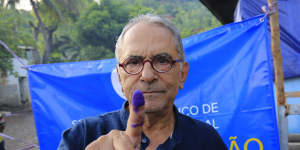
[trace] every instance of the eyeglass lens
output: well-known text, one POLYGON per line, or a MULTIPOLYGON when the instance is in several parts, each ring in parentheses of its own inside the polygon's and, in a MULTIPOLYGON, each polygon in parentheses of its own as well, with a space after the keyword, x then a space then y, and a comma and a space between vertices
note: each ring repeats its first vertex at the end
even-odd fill
MULTIPOLYGON (((151 64, 154 70, 155 70, 158 72, 166 72, 170 70, 172 66, 173 62, 171 56, 167 55, 157 55, 152 58, 152 61, 149 61, 151 64)), ((144 63, 148 62, 146 60, 145 62, 143 57, 135 56, 131 56, 133 57, 129 57, 123 64, 124 64, 124 68, 128 73, 135 74, 140 72, 143 68, 144 63)))

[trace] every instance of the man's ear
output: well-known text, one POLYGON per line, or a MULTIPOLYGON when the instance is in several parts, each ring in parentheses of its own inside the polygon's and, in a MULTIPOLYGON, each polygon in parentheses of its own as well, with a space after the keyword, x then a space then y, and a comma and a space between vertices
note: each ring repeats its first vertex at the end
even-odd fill
POLYGON ((117 66, 116 65, 116 69, 118 77, 119 82, 121 86, 122 92, 124 93, 122 84, 119 71, 119 67, 117 66))
POLYGON ((185 81, 186 81, 187 76, 189 69, 189 64, 186 62, 184 62, 182 70, 180 74, 180 79, 179 80, 180 84, 179 82, 179 88, 182 89, 183 89, 185 81))
POLYGON ((116 70, 118 77, 118 79, 121 85, 120 75, 119 70, 119 69, 116 65, 116 70))

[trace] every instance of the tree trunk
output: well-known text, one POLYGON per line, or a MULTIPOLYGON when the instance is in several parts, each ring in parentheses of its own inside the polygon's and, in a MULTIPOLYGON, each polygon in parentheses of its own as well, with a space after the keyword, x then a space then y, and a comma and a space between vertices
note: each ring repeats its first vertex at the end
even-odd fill
MULTIPOLYGON (((32 48, 32 53, 34 64, 40 64, 41 62, 41 56, 39 52, 35 47, 33 50, 32 48)), ((40 32, 40 28, 39 30, 40 27, 37 25, 36 27, 30 20, 29 23, 32 27, 34 30, 34 37, 35 41, 38 41, 38 36, 40 32)))
POLYGON ((58 26, 53 27, 52 29, 48 29, 47 31, 48 35, 46 40, 45 41, 45 49, 43 57, 43 59, 42 63, 44 64, 49 62, 49 57, 50 59, 51 52, 53 48, 53 33, 56 31, 57 27, 58 26))
POLYGON ((48 29, 43 23, 41 18, 38 12, 35 2, 32 0, 30 0, 30 2, 34 11, 34 13, 38 21, 38 25, 40 28, 41 33, 42 33, 45 45, 44 53, 42 63, 44 64, 49 62, 52 48, 53 48, 53 33, 56 31, 57 27, 58 26, 53 27, 52 29, 48 29))
POLYGON ((40 27, 38 25, 36 26, 30 21, 29 20, 30 27, 31 25, 34 30, 34 38, 37 42, 38 39, 38 36, 40 32, 40 27))

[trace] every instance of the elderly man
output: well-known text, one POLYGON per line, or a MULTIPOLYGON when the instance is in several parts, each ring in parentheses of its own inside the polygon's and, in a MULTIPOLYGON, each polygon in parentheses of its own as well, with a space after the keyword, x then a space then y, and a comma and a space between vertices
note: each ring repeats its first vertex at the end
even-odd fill
POLYGON ((137 150, 135 149, 158 150, 227 150, 226 146, 214 128, 207 124, 179 113, 173 103, 177 94, 178 90, 183 88, 189 69, 188 63, 184 61, 184 53, 180 34, 176 28, 167 21, 156 15, 149 14, 135 17, 126 25, 118 39, 116 46, 116 59, 118 60, 117 71, 122 90, 127 100, 121 110, 109 113, 96 117, 82 120, 70 129, 66 130, 63 134, 62 140, 58 149, 63 150, 80 150, 84 149, 89 150, 137 150), (134 96, 141 98, 137 102, 133 102, 134 96))

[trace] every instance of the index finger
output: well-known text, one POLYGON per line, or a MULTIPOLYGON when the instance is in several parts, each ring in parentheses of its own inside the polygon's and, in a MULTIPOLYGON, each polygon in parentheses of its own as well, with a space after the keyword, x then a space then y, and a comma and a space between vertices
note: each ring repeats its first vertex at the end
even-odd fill
POLYGON ((139 146, 141 140, 142 128, 144 121, 144 115, 145 117, 144 109, 144 105, 145 103, 143 93, 139 90, 135 90, 133 93, 132 99, 130 107, 130 113, 129 118, 127 124, 126 133, 130 138, 132 141, 134 145, 138 145, 139 146))

